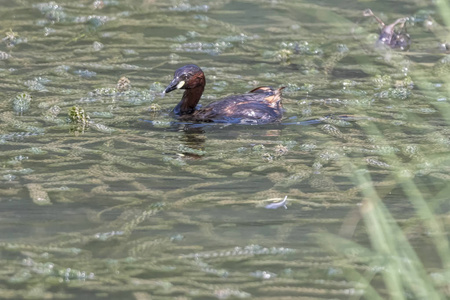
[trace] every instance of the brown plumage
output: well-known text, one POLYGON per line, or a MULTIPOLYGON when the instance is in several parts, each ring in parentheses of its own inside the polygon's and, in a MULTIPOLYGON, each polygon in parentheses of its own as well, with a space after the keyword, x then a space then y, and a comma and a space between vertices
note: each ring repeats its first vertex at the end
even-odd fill
POLYGON ((259 87, 254 89, 248 93, 239 95, 233 95, 209 104, 203 108, 196 110, 196 107, 204 90, 206 83, 205 76, 202 70, 196 65, 187 65, 180 68, 175 71, 174 78, 164 92, 167 93, 176 89, 184 89, 185 91, 181 100, 174 109, 174 113, 181 119, 186 120, 205 122, 249 123, 250 124, 262 124, 280 121, 282 115, 281 90, 284 88, 274 89, 270 87, 259 87))

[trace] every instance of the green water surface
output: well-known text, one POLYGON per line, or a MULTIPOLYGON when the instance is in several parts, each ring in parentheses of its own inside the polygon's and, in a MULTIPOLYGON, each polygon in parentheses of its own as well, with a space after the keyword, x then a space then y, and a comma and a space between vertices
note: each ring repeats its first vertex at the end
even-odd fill
POLYGON ((442 266, 430 241, 430 234, 420 223, 400 181, 410 179, 424 196, 448 233, 450 119, 448 113, 448 85, 445 79, 450 69, 450 60, 442 46, 449 37, 435 6, 428 1, 266 1, 248 0, 230 1, 104 0, 43 2, 28 0, 1 1, 0 24, 0 120, 0 299, 347 299, 364 295, 364 288, 344 276, 346 266, 364 271, 366 267, 354 260, 358 253, 348 253, 348 260, 317 242, 317 233, 340 234, 370 248, 360 209, 365 199, 356 180, 355 168, 371 176, 372 183, 410 240, 429 272, 438 272, 442 266), (283 86, 284 117, 281 123, 257 126, 220 124, 187 124, 178 122, 169 113, 182 96, 180 91, 160 96, 176 69, 192 62, 202 67, 208 82, 201 103, 205 104, 228 95, 246 92, 260 85, 283 86), (409 52, 374 48, 379 26, 361 14, 368 7, 386 21, 405 16, 411 17, 406 26, 413 41, 409 52), (75 105, 91 118, 75 125, 68 120, 69 110, 75 105), (287 209, 265 210, 264 206, 287 197, 287 209), (123 75, 130 80, 131 88, 120 93, 115 85, 123 75))

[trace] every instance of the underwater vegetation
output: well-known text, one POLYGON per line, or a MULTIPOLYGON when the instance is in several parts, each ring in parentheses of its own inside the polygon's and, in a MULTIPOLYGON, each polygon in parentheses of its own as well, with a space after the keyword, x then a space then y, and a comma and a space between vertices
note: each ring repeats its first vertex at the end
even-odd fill
POLYGON ((32 99, 31 95, 30 95, 26 93, 21 93, 23 94, 18 94, 17 96, 13 98, 12 103, 13 101, 13 107, 14 111, 18 113, 18 114, 22 114, 27 111, 29 110, 32 99))
POLYGON ((429 2, 419 1, 369 2, 374 13, 364 18, 368 3, 323 1, 319 4, 294 1, 89 1, 76 2, 64 0, 45 2, 11 1, 2 7, 0 57, 2 99, 0 103, 0 268, 0 297, 7 299, 239 299, 243 298, 280 299, 304 298, 325 299, 444 299, 449 297, 448 216, 449 146, 449 10, 445 1, 429 2), (252 126, 241 124, 192 122, 175 118, 171 114, 182 94, 161 94, 177 68, 195 63, 208 75, 201 103, 210 103, 230 95, 243 94, 261 86, 283 87, 283 117, 277 123, 252 126))

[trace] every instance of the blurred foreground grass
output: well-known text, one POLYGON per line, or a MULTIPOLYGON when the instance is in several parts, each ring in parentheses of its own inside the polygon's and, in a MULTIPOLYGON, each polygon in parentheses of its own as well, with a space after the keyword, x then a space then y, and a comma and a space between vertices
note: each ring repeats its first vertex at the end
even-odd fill
MULTIPOLYGON (((366 291, 362 294, 355 295, 349 299, 432 299, 448 299, 450 295, 450 251, 448 235, 448 206, 450 191, 450 186, 427 181, 418 174, 412 174, 399 154, 392 152, 383 155, 383 160, 393 167, 391 175, 383 181, 391 188, 383 190, 378 187, 382 185, 371 177, 366 165, 355 165, 348 160, 352 170, 354 184, 358 186, 363 198, 358 209, 349 214, 341 229, 339 237, 331 234, 319 234, 318 239, 320 244, 343 259, 336 263, 342 268, 347 279, 366 291), (400 188, 404 195, 405 206, 413 208, 414 216, 407 222, 403 222, 393 217, 393 213, 388 206, 389 195, 395 188, 400 188), (367 248, 351 240, 359 221, 363 219, 366 236, 372 248, 367 248), (424 237, 418 239, 420 243, 429 243, 425 247, 429 249, 425 256, 415 250, 416 236, 410 234, 409 226, 420 229, 424 237)), ((447 72, 433 78, 425 68, 418 68, 411 73, 412 80, 423 94, 424 100, 433 103, 432 99, 436 97, 435 85, 437 80, 441 82, 444 91, 440 99, 450 99, 450 76, 447 72)), ((444 26, 433 33, 444 45, 448 45, 450 36, 450 6, 448 1, 440 0, 434 4, 444 26)), ((450 106, 448 101, 434 101, 434 105, 440 116, 441 126, 450 127, 450 106)), ((388 145, 389 141, 374 122, 365 127, 367 134, 379 143, 388 145)), ((448 151, 437 154, 432 145, 422 148, 425 157, 433 157, 434 162, 440 162, 444 165, 448 165, 448 151)), ((432 121, 417 115, 410 115, 412 123, 425 124, 432 121)), ((443 59, 448 58, 448 52, 443 59)), ((448 141, 448 136, 442 138, 448 141)))

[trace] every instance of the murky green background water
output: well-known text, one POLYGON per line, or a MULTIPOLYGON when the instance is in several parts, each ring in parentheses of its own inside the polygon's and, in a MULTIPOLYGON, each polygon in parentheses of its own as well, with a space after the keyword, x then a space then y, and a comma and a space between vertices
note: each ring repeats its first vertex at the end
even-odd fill
POLYGON ((447 226, 449 165, 449 128, 440 110, 448 105, 447 85, 440 78, 450 70, 449 61, 439 47, 447 33, 429 1, 168 1, 63 1, 44 3, 28 0, 1 1, 0 18, 0 78, 0 298, 73 299, 232 299, 249 297, 279 299, 292 297, 342 299, 362 293, 362 289, 344 277, 341 266, 352 263, 320 246, 311 232, 345 233, 355 241, 368 246, 365 228, 357 213, 363 198, 355 182, 353 165, 367 169, 379 193, 409 237, 428 268, 438 268, 439 262, 428 243, 428 235, 416 221, 414 211, 393 173, 412 178, 447 226), (178 91, 161 98, 160 92, 171 79, 175 69, 190 62, 200 65, 207 75, 207 87, 202 100, 204 104, 233 93, 243 93, 259 85, 286 86, 283 103, 286 110, 283 123, 261 126, 215 125, 195 126, 178 123, 168 114, 182 96, 178 91), (408 53, 374 49, 378 28, 376 22, 362 17, 362 11, 369 7, 386 21, 405 16, 413 16, 407 27, 414 41, 408 53), (92 123, 86 128, 68 123, 67 112, 74 105, 84 109, 92 123), (121 75, 131 80, 132 89, 120 94, 114 89, 121 75), (288 195, 288 209, 266 210, 264 206, 288 195), (397 155, 394 161, 385 160, 386 155, 397 155), (372 131, 375 124, 384 138, 372 131), (33 97, 28 105, 25 93, 33 97))

